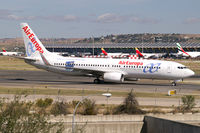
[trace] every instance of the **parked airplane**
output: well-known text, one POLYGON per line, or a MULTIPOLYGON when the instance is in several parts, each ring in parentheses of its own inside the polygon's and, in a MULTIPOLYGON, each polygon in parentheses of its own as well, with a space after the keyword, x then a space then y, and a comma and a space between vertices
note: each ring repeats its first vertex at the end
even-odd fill
POLYGON ((2 51, 4 52, 0 52, 0 55, 7 56, 18 56, 24 54, 21 52, 8 52, 4 49, 2 47, 2 51))
POLYGON ((151 58, 159 58, 163 56, 165 54, 161 53, 142 53, 136 48, 135 47, 136 52, 140 58, 141 57, 142 57, 146 59, 151 58))
POLYGON ((40 69, 43 69, 48 71, 53 72, 69 75, 74 75, 91 76, 96 77, 93 83, 99 83, 101 78, 106 82, 123 82, 124 80, 131 79, 143 78, 148 79, 160 79, 173 80, 172 84, 176 86, 176 81, 194 75, 194 72, 183 65, 178 63, 169 61, 153 60, 135 60, 127 59, 93 58, 87 58, 69 57, 65 57, 58 55, 52 53, 46 50, 46 49, 28 25, 27 23, 21 23, 21 28, 24 40, 26 52, 27 57, 24 57, 25 62, 34 66, 40 69))
POLYGON ((195 58, 200 57, 200 52, 185 52, 179 43, 176 43, 178 48, 178 52, 177 55, 181 55, 181 56, 195 58))
POLYGON ((102 53, 106 56, 114 58, 115 57, 122 57, 127 56, 128 58, 129 54, 125 53, 108 53, 103 49, 105 48, 101 48, 102 53))

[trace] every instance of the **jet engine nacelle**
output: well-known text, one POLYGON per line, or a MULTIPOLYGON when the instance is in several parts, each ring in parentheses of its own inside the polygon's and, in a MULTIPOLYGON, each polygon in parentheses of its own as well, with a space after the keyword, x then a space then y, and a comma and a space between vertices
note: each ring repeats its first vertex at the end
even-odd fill
POLYGON ((124 81, 124 77, 123 74, 115 72, 110 72, 108 73, 104 73, 103 78, 105 82, 123 82, 124 81))

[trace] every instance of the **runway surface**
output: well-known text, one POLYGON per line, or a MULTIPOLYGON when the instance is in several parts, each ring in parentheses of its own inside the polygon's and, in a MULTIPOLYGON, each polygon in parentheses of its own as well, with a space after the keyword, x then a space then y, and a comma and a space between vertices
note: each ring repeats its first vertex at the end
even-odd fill
MULTIPOLYGON (((43 86, 47 85, 49 89, 53 88, 66 89, 76 89, 107 90, 109 87, 109 90, 114 90, 129 91, 132 89, 137 92, 141 92, 154 93, 156 89, 157 94, 158 93, 166 93, 167 95, 168 90, 175 89, 181 94, 193 94, 197 95, 200 94, 200 83, 199 78, 190 78, 186 79, 182 82, 178 83, 177 86, 171 86, 171 82, 164 80, 151 80, 143 79, 139 81, 134 81, 122 83, 116 83, 94 84, 93 81, 94 78, 84 77, 78 77, 61 75, 44 71, 34 71, 4 70, 0 70, 0 87, 14 87, 29 88, 34 87, 43 86)), ((170 98, 172 99, 168 100, 165 98, 158 98, 155 102, 155 98, 139 98, 139 103, 143 105, 155 105, 155 104, 163 106, 167 106, 176 105, 180 104, 180 99, 176 99, 170 98)), ((119 104, 123 102, 123 98, 121 97, 111 97, 110 102, 110 104, 119 104)), ((105 103, 106 101, 104 97, 100 97, 97 99, 97 103, 105 103)), ((64 97, 73 100, 73 98, 78 98, 77 100, 81 99, 81 97, 69 97, 66 96, 64 97)), ((10 95, 6 95, 7 98, 10 95)), ((196 104, 199 105, 199 103, 196 104)))
POLYGON ((181 92, 186 93, 193 93, 200 92, 200 83, 199 78, 192 78, 186 79, 182 82, 177 83, 177 86, 171 86, 171 82, 167 80, 152 80, 142 79, 139 81, 130 81, 122 83, 110 83, 98 84, 94 84, 93 81, 94 78, 90 77, 84 77, 66 76, 44 71, 31 71, 11 70, 0 70, 0 86, 6 86, 11 87, 9 86, 17 87, 15 86, 24 87, 28 86, 27 87, 43 85, 48 85, 48 87, 64 89, 69 89, 67 88, 76 89, 102 89, 104 90, 108 88, 112 90, 129 90, 133 88, 135 90, 133 91, 142 92, 154 92, 156 88, 158 92, 165 92, 169 90, 170 89, 175 89, 180 90, 181 88, 181 92))

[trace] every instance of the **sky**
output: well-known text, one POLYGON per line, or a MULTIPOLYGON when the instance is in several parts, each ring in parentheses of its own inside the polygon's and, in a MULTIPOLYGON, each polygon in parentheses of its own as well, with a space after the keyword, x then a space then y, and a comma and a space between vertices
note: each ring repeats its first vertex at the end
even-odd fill
POLYGON ((69 38, 98 37, 113 34, 123 34, 146 33, 170 33, 193 34, 200 34, 200 0, 5 0, 0 0, 0 38, 10 38, 21 37, 21 32, 19 24, 26 21, 39 38, 69 38))

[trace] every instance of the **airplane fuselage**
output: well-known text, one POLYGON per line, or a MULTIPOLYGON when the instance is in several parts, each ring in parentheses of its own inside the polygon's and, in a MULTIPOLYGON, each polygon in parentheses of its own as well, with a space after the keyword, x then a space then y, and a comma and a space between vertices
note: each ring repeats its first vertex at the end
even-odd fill
POLYGON ((28 63, 37 67, 37 68, 44 69, 48 71, 55 72, 67 75, 91 75, 96 76, 92 73, 95 71, 100 72, 98 73, 115 72, 122 73, 124 76, 124 78, 130 78, 159 79, 163 79, 176 80, 191 76, 195 73, 183 65, 178 63, 169 61, 153 60, 146 60, 140 59, 136 60, 124 59, 101 59, 83 58, 79 58, 61 57, 53 58, 53 57, 50 59, 47 58, 49 64, 45 64, 43 60, 39 59, 35 62, 26 62, 28 63))

